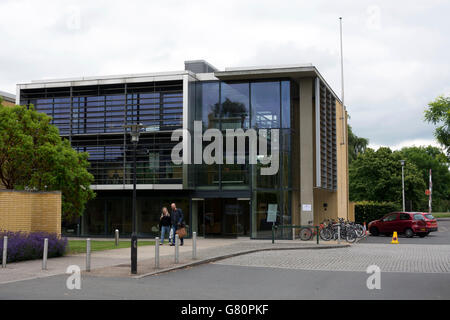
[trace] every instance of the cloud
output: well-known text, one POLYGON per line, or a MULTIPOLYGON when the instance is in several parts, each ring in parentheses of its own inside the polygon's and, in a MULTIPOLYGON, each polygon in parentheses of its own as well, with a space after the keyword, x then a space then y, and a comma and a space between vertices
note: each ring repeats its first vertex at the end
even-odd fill
POLYGON ((442 149, 442 146, 434 140, 432 139, 414 139, 410 140, 406 140, 394 145, 387 145, 371 144, 370 142, 368 147, 373 149, 376 150, 381 147, 388 147, 392 150, 399 150, 405 147, 409 147, 416 146, 416 147, 423 146, 429 146, 429 145, 442 149))
POLYGON ((220 1, 151 1, 139 0, 124 2, 114 1, 0 0, 2 47, 0 54, 0 90, 14 92, 16 83, 36 79, 178 70, 183 69, 183 60, 204 59, 221 69, 233 66, 304 63, 314 63, 337 94, 340 94, 339 17, 343 16, 345 81, 345 102, 351 117, 350 122, 356 135, 369 138, 372 143, 380 145, 398 145, 406 141, 433 140, 433 127, 423 121, 423 109, 439 94, 450 94, 450 63, 448 59, 450 21, 447 16, 450 6, 449 2, 436 0, 424 2, 420 1, 299 1, 238 0, 220 1))

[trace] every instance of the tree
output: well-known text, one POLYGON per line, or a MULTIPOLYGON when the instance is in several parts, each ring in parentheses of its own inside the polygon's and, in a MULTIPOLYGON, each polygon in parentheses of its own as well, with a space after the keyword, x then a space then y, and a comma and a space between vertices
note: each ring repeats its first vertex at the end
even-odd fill
POLYGON ((367 138, 358 137, 353 133, 352 128, 349 124, 348 127, 348 152, 349 164, 358 157, 358 155, 365 152, 367 148, 369 141, 367 138))
POLYGON ((69 142, 60 138, 58 129, 50 123, 51 118, 45 114, 35 111, 33 107, 28 108, 24 106, 3 107, 0 103, 0 182, 8 189, 44 191, 53 191, 58 190, 62 192, 62 208, 63 216, 69 218, 82 214, 87 201, 95 197, 95 193, 89 188, 94 178, 88 171, 89 164, 87 153, 79 153, 72 149, 69 142))
MULTIPOLYGON (((375 151, 372 149, 368 148, 365 153, 359 155, 351 164, 349 168, 349 188, 351 201, 362 201, 393 202, 401 205, 402 201, 402 186, 401 167, 400 160, 404 157, 402 153, 398 151, 394 152, 384 146, 375 151)), ((414 210, 424 210, 426 206, 426 202, 427 198, 424 192, 426 187, 421 174, 415 164, 411 161, 407 161, 404 168, 405 176, 405 198, 412 201, 414 210)))
POLYGON ((438 126, 435 130, 434 134, 439 143, 440 143, 446 148, 447 156, 450 156, 450 97, 439 96, 436 100, 428 104, 428 109, 425 110, 425 120, 428 122, 438 126))
POLYGON ((433 191, 432 195, 433 201, 433 211, 445 211, 449 208, 450 182, 449 161, 445 154, 437 147, 428 146, 426 147, 406 147, 400 150, 405 160, 414 163, 419 170, 426 187, 428 189, 429 177, 429 170, 432 170, 433 191))

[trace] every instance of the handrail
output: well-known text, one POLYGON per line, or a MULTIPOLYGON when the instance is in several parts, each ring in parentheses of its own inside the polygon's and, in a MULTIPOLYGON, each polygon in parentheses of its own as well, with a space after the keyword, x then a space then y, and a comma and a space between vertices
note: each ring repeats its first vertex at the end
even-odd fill
POLYGON ((276 243, 275 242, 275 229, 282 228, 305 228, 316 229, 316 243, 319 244, 319 231, 320 227, 319 226, 303 225, 274 225, 276 224, 272 225, 272 244, 276 243))

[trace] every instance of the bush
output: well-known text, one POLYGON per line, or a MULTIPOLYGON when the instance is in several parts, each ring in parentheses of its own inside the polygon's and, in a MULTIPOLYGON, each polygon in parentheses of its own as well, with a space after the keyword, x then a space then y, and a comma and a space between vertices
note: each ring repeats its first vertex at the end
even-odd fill
POLYGON ((356 223, 361 223, 366 222, 367 224, 370 222, 381 218, 388 213, 401 210, 398 205, 398 204, 390 202, 383 202, 365 201, 355 202, 355 219, 356 223))
POLYGON ((8 236, 7 251, 7 261, 8 263, 12 262, 37 259, 43 259, 44 239, 48 237, 48 258, 63 256, 65 254, 67 245, 67 238, 58 237, 56 233, 36 232, 29 233, 23 232, 16 232, 0 231, 0 262, 2 261, 3 253, 3 242, 4 236, 8 236))

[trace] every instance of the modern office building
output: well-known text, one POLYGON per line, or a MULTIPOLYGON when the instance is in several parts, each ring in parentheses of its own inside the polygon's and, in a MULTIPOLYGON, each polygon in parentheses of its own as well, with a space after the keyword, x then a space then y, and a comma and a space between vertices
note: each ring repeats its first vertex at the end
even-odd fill
MULTIPOLYGON (((276 224, 316 224, 326 218, 349 217, 347 150, 347 114, 339 99, 313 65, 230 68, 220 71, 204 60, 186 61, 183 71, 36 81, 17 85, 17 104, 34 105, 38 111, 51 115, 63 138, 69 139, 75 150, 90 152, 90 171, 96 179, 92 187, 97 193, 96 199, 89 202, 86 211, 79 221, 64 221, 63 232, 94 236, 111 236, 116 228, 125 236, 131 233, 133 173, 133 147, 124 125, 141 123, 147 127, 141 133, 137 151, 137 216, 138 234, 142 236, 155 236, 159 233, 158 225, 161 208, 175 202, 183 211, 190 231, 196 231, 201 236, 244 236, 254 238, 268 238, 271 234, 271 220, 276 212, 276 224), (246 162, 238 164, 195 164, 193 152, 185 151, 199 142, 183 134, 183 164, 174 164, 171 156, 173 148, 180 142, 170 139, 174 130, 181 129, 193 134, 195 121, 201 121, 202 131, 213 128, 225 133, 227 129, 279 129, 279 140, 267 135, 268 146, 275 142, 279 144, 279 170, 274 175, 261 175, 262 163, 250 164, 248 160, 249 139, 246 143, 246 162)), ((292 233, 286 232, 277 236, 292 239, 292 233)), ((200 141, 205 149, 210 141, 200 141)))

